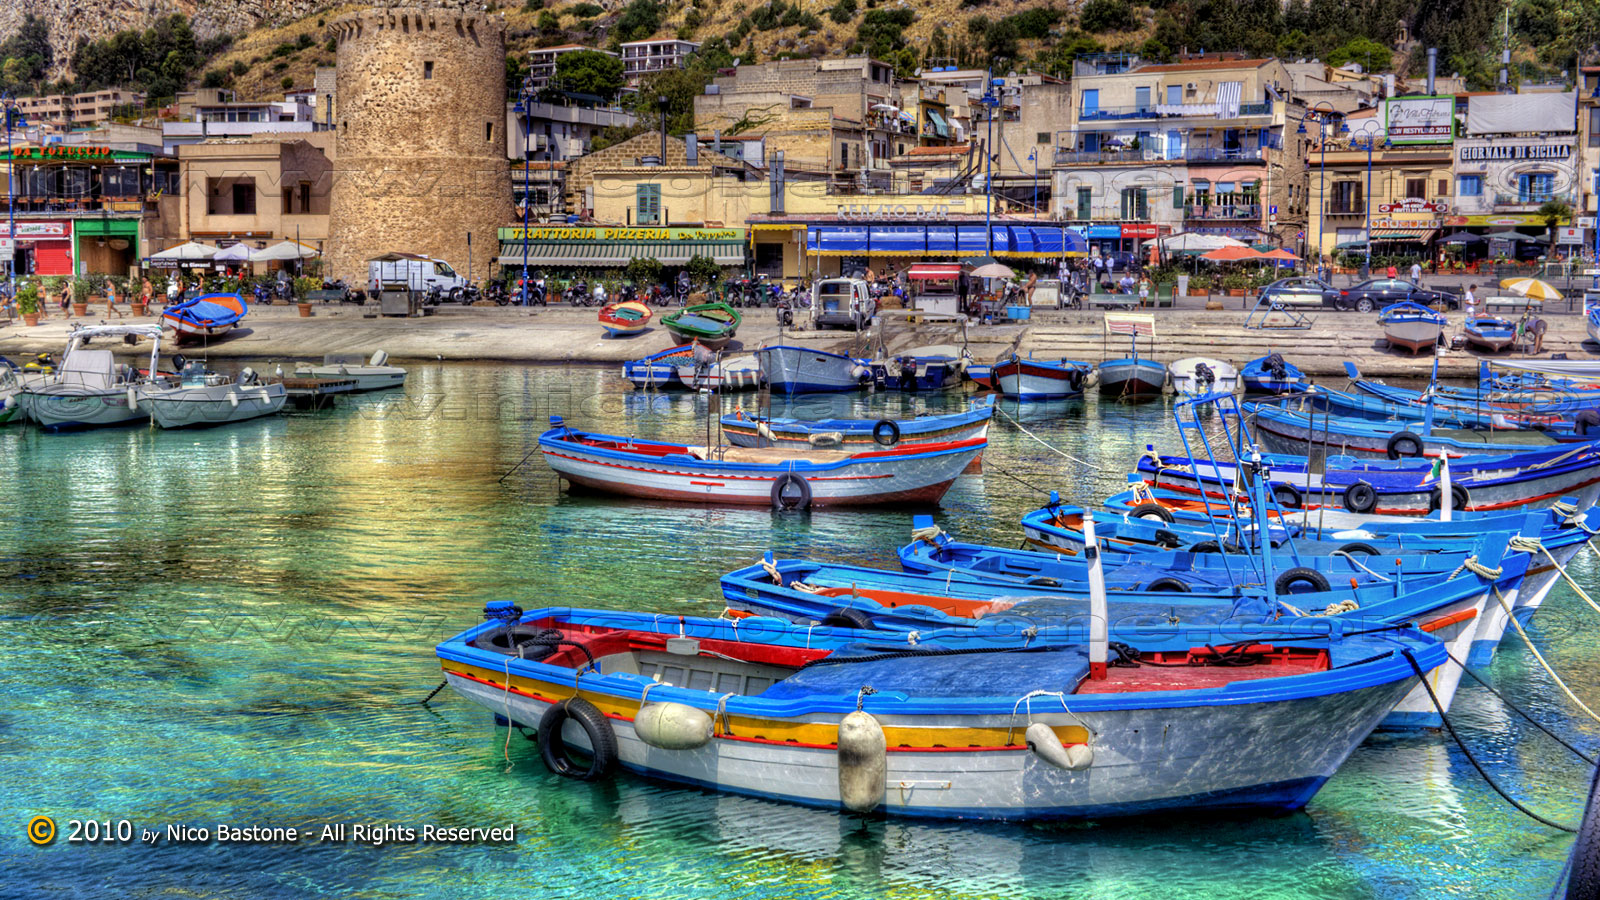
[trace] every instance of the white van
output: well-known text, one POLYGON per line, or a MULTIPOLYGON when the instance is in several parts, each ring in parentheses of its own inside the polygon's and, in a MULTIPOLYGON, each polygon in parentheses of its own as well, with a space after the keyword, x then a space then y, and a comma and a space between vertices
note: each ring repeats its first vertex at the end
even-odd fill
POLYGON ((368 292, 375 297, 386 285, 402 284, 414 291, 426 291, 436 285, 440 287, 444 297, 453 300, 459 299, 460 292, 470 284, 465 277, 461 276, 446 262, 440 259, 405 253, 392 253, 369 260, 368 292))

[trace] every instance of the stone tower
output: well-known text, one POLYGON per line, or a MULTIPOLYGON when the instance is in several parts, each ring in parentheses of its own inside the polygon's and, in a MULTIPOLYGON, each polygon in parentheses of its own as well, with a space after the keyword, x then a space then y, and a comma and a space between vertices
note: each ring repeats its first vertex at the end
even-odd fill
POLYGON ((353 284, 366 283, 367 259, 393 250, 443 258, 464 275, 468 264, 468 232, 472 235, 473 278, 481 278, 498 252, 497 229, 513 219, 505 134, 505 50, 503 18, 485 13, 478 4, 417 3, 380 7, 340 17, 329 28, 337 42, 336 173, 332 190, 328 263, 333 275, 353 284))

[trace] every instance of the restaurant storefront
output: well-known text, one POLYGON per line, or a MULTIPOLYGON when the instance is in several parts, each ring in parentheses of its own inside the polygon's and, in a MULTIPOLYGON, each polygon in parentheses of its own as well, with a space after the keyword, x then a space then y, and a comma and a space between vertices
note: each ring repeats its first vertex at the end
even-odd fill
POLYGON ((525 229, 521 226, 503 227, 498 230, 500 249, 498 261, 503 267, 520 267, 525 263, 531 267, 620 268, 637 258, 654 258, 667 267, 685 266, 696 256, 705 257, 724 267, 745 267, 747 231, 740 227, 699 228, 670 227, 540 225, 525 229))
POLYGON ((950 260, 990 255, 1009 260, 1055 260, 1087 254, 1084 237, 1069 225, 1049 223, 993 222, 992 229, 982 221, 906 222, 867 222, 830 220, 806 222, 806 253, 817 276, 858 274, 870 266, 878 274, 904 269, 913 262, 938 259, 950 260))
POLYGON ((45 276, 71 275, 74 271, 73 232, 72 219, 19 219, 15 224, 17 244, 16 269, 18 273, 45 276))

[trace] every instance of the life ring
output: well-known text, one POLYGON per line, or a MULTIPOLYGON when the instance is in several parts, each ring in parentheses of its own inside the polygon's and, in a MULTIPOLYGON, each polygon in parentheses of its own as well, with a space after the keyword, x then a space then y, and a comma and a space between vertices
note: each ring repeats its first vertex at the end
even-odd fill
POLYGON ((823 627, 846 628, 856 630, 876 630, 870 618, 865 613, 858 609, 845 607, 833 610, 824 617, 820 623, 823 627))
POLYGON ((1147 592, 1168 592, 1189 593, 1192 589, 1187 583, 1178 578, 1170 576, 1164 576, 1152 580, 1142 589, 1147 592))
POLYGON ((1309 585, 1313 592, 1323 592, 1328 591, 1330 587, 1328 579, 1319 571, 1306 567, 1294 567, 1280 574, 1275 582, 1275 588, 1278 594, 1288 594, 1297 593, 1292 588, 1297 585, 1309 585))
POLYGON ((775 480, 770 494, 773 507, 780 510, 805 510, 811 505, 812 493, 808 483, 803 477, 788 471, 775 480), (790 487, 798 489, 798 497, 790 497, 787 493, 790 487))
POLYGON ((894 447, 901 439, 901 430, 897 423, 889 419, 881 419, 874 425, 872 435, 875 442, 884 447, 894 447))
POLYGON ((1286 509, 1301 509, 1303 505, 1303 498, 1301 492, 1294 486, 1290 484, 1279 484, 1272 487, 1273 499, 1282 507, 1286 509))
POLYGON ((1421 437, 1409 431, 1401 431, 1391 436, 1386 443, 1386 454, 1388 459, 1397 460, 1406 457, 1421 457, 1423 453, 1423 442, 1421 437))
POLYGON ((1371 484, 1364 481, 1357 481, 1346 488, 1342 496, 1342 504, 1346 510, 1356 513, 1365 514, 1373 512, 1377 504, 1377 493, 1371 484))
MULTIPOLYGON (((1459 484, 1451 484, 1451 508, 1456 511, 1465 511, 1468 507, 1470 500, 1469 491, 1459 484)), ((1441 509, 1442 492, 1436 484, 1430 495, 1430 511, 1441 509)))
POLYGON ((595 781, 607 776, 617 762, 617 743, 614 731, 604 715, 590 702, 577 696, 552 705, 540 719, 537 734, 537 742, 544 764, 555 774, 584 781, 595 781), (585 733, 591 746, 591 758, 587 768, 581 768, 572 761, 561 733, 562 727, 569 718, 578 723, 585 733))
POLYGON ((1175 517, 1171 512, 1159 503, 1155 502, 1145 502, 1137 505, 1130 511, 1130 517, 1136 519, 1157 519, 1169 523, 1175 522, 1175 517))

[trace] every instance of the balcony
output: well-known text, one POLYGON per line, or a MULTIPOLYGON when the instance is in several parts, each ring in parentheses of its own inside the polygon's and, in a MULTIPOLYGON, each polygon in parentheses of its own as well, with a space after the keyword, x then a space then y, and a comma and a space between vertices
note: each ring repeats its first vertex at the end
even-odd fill
POLYGON ((1329 201, 1324 204, 1324 216, 1366 216, 1366 204, 1360 199, 1348 201, 1329 201))
POLYGON ((1494 194, 1494 212, 1534 212, 1546 202, 1563 202, 1573 208, 1579 207, 1579 199, 1575 194, 1552 192, 1530 192, 1516 194, 1498 193, 1494 194))
POLYGON ((1151 103, 1122 106, 1084 108, 1079 111, 1079 122, 1184 118, 1202 118, 1229 121, 1236 118, 1272 115, 1273 105, 1270 99, 1261 102, 1241 103, 1237 115, 1224 117, 1217 103, 1159 104, 1151 103))
MULTIPOLYGON (((1109 165, 1160 162, 1239 162, 1262 161, 1264 151, 1260 148, 1221 148, 1199 147, 1184 149, 1176 154, 1169 154, 1163 149, 1150 148, 1135 150, 1107 150, 1091 151, 1057 150, 1054 155, 1055 165, 1109 165)), ((1153 135, 1151 139, 1153 143, 1161 141, 1161 135, 1153 135)))
POLYGON ((1219 220, 1246 221, 1259 221, 1261 217, 1261 205, 1256 203, 1243 203, 1239 204, 1220 204, 1186 205, 1184 211, 1185 219, 1214 221, 1219 220))
POLYGON ((1217 148, 1204 147, 1186 149, 1182 155, 1185 160, 1191 162, 1223 162, 1262 161, 1264 156, 1263 148, 1255 147, 1217 148))

